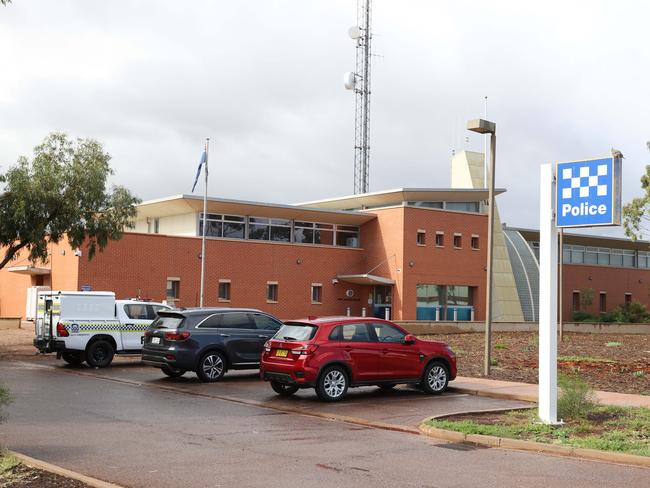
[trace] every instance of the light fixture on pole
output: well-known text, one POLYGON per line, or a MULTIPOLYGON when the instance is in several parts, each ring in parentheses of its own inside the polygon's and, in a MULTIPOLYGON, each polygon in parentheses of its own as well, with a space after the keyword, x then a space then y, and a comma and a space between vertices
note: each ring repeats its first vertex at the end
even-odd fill
POLYGON ((496 137, 496 123, 481 119, 476 119, 468 122, 467 129, 480 134, 490 134, 490 160, 488 180, 488 197, 489 201, 488 206, 488 233, 487 266, 486 303, 485 336, 484 374, 489 377, 491 364, 491 344, 492 310, 493 256, 494 209, 495 205, 494 193, 495 179, 496 137))

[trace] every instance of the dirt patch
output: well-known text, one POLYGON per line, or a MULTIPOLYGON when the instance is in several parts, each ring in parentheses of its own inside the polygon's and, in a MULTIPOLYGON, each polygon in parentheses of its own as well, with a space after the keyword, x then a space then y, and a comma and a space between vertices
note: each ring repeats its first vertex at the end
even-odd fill
POLYGON ((18 465, 0 474, 0 488, 91 488, 87 484, 68 478, 42 470, 30 467, 23 464, 18 465))
MULTIPOLYGON (((650 395, 650 335, 589 334, 575 333, 565 333, 563 342, 558 343, 559 371, 569 373, 577 373, 595 389, 623 393, 650 395)), ((498 380, 537 383, 538 373, 538 334, 528 332, 493 333, 492 343, 493 347, 492 354, 493 363, 491 377, 498 380)), ((458 375, 470 377, 481 377, 483 370, 484 335, 480 333, 429 335, 420 337, 443 341, 449 344, 458 356, 458 375)))

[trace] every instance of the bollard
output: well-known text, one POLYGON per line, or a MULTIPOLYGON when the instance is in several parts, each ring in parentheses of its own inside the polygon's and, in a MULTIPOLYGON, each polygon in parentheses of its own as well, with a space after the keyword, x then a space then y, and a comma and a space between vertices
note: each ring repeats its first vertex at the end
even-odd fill
POLYGON ((475 312, 473 308, 471 308, 470 313, 470 321, 475 321, 475 312))
POLYGON ((366 317, 366 308, 364 307, 363 306, 361 312, 362 310, 362 317, 366 317))
POLYGON ((437 306, 435 309, 434 307, 434 320, 436 321, 440 321, 441 319, 440 314, 440 310, 437 306))
POLYGON ((352 308, 348 307, 346 309, 346 314, 348 317, 351 316, 351 309, 352 308))
POLYGON ((385 310, 385 320, 390 320, 390 308, 386 307, 385 310))

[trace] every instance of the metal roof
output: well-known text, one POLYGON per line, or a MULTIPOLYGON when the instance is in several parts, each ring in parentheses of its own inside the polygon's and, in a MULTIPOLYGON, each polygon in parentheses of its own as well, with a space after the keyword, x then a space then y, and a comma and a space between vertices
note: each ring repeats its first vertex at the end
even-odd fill
MULTIPOLYGON (((300 203, 295 206, 305 207, 335 209, 354 209, 366 207, 374 207, 395 205, 407 201, 447 201, 470 202, 488 200, 488 189, 417 188, 399 188, 396 189, 346 196, 300 203)), ((498 195, 504 193, 506 189, 496 189, 494 194, 498 195)))
MULTIPOLYGON (((355 212, 330 209, 312 208, 300 206, 207 197, 207 213, 226 214, 275 218, 282 218, 292 220, 302 220, 354 225, 360 225, 377 217, 373 214, 366 212, 355 212)), ((137 206, 137 221, 148 217, 154 218, 191 213, 203 212, 203 196, 182 194, 164 198, 146 201, 137 206)))

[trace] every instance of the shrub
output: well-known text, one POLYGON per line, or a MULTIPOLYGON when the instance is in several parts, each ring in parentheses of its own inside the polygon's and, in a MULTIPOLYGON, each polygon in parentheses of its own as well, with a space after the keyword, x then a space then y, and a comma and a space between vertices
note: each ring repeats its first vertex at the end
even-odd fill
POLYGON ((581 311, 574 311, 572 314, 572 321, 577 322, 598 322, 598 318, 591 314, 587 312, 581 311))
POLYGON ((584 418, 596 407, 594 393, 587 383, 578 376, 574 374, 560 374, 558 378, 558 383, 561 389, 557 404, 558 414, 559 418, 584 418))
POLYGON ((3 414, 3 408, 11 403, 13 399, 8 389, 0 384, 0 424, 7 418, 3 414))
POLYGON ((613 313, 616 316, 617 322, 634 323, 639 323, 648 322, 650 319, 650 315, 645 305, 637 301, 632 301, 632 302, 624 304, 618 306, 613 313))

